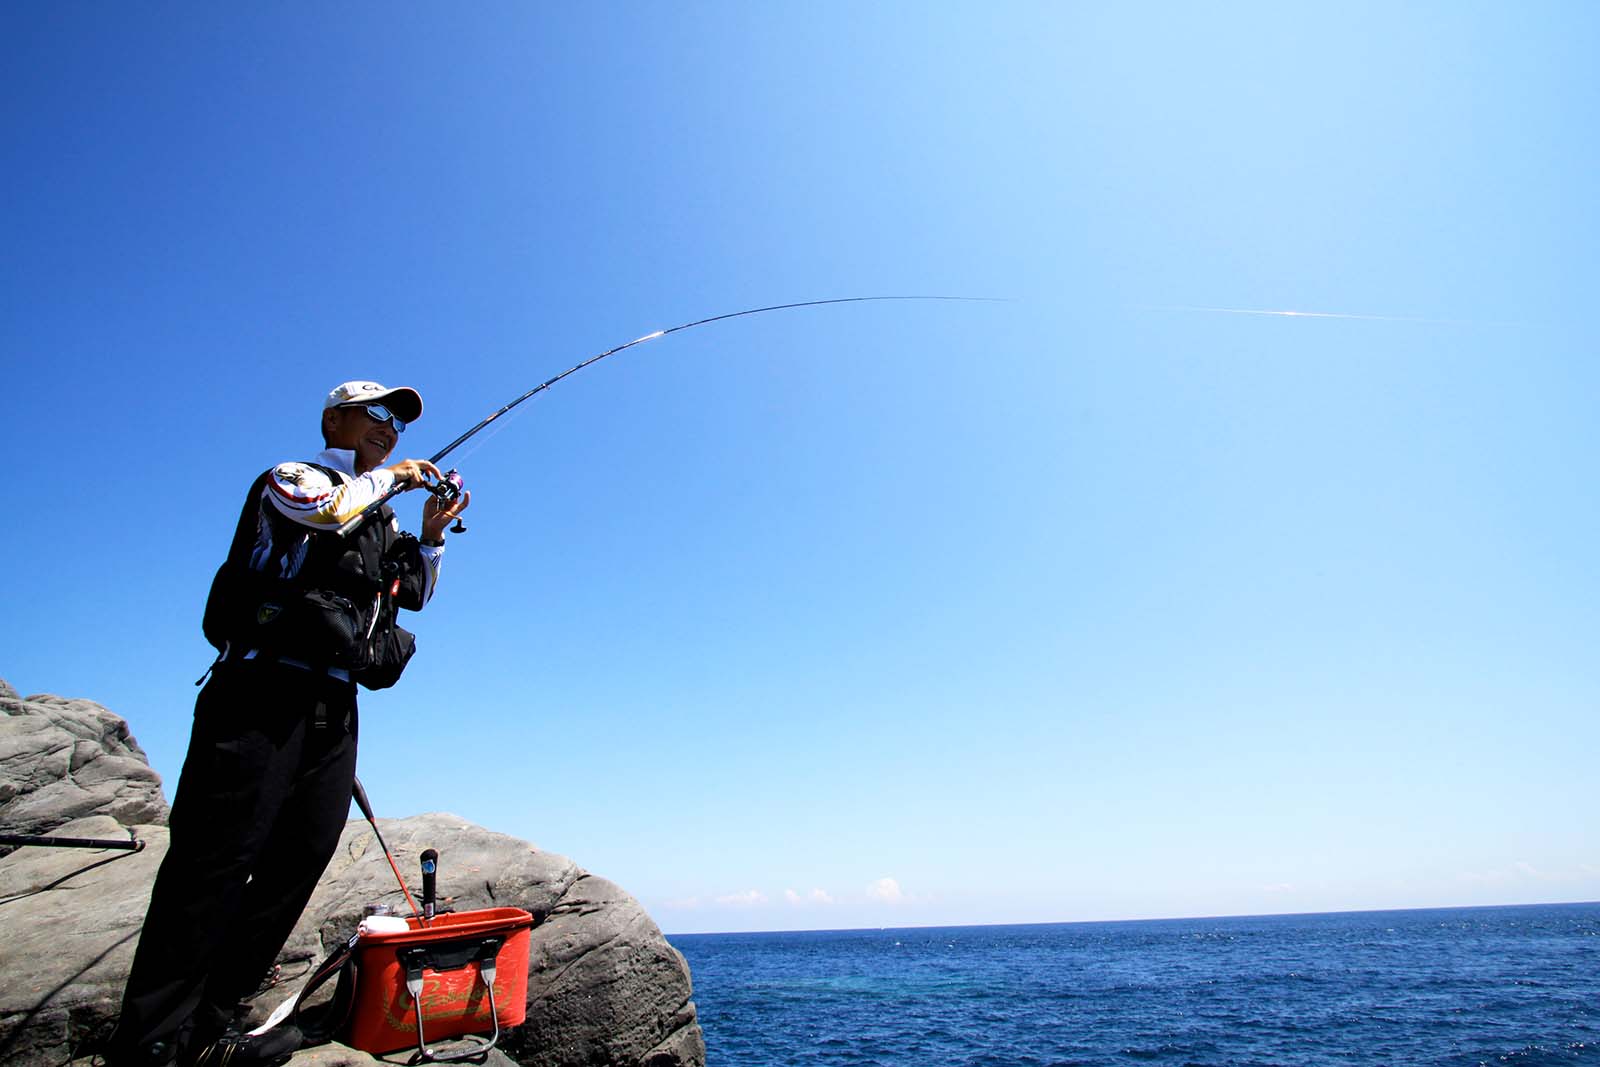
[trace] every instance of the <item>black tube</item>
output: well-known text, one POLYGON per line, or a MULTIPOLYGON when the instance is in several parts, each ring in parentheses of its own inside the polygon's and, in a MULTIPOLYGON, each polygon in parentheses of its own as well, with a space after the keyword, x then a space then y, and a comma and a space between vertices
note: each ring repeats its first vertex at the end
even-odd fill
POLYGON ((34 846, 67 848, 141 850, 144 846, 144 841, 137 839, 101 840, 51 836, 0 834, 0 846, 34 846))
POLYGON ((436 900, 436 878, 438 855, 436 850, 430 848, 423 851, 420 856, 422 879, 422 912, 425 919, 430 920, 434 917, 436 900))

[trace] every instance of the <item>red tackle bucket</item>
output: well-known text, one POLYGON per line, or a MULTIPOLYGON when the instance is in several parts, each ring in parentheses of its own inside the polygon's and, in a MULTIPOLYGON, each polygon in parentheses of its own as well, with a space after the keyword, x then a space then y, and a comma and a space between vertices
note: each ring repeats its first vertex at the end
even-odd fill
POLYGON ((437 915, 426 927, 416 918, 407 918, 408 932, 362 934, 354 949, 356 974, 354 999, 343 1043, 373 1054, 415 1047, 424 1059, 449 1059, 478 1055, 495 1044, 501 1030, 519 1025, 525 1020, 531 913, 517 908, 492 908, 437 915), (427 1045, 437 1040, 493 1032, 493 1037, 457 1056, 435 1054, 427 1045))

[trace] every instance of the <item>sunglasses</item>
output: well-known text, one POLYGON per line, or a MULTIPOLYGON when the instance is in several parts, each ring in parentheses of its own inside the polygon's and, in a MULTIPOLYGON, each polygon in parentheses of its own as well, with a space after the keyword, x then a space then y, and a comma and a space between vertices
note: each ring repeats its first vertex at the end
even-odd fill
POLYGON ((403 433, 406 427, 406 422, 397 417, 385 406, 378 404, 367 404, 365 405, 345 405, 360 409, 370 418, 377 422, 390 424, 397 434, 403 433))

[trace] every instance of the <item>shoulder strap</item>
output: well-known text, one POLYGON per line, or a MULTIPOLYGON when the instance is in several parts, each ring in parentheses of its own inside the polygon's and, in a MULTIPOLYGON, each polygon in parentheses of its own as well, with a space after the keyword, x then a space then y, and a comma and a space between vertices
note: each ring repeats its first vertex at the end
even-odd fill
POLYGON ((291 1022, 301 1030, 305 1045, 320 1044, 334 1039, 342 1029, 353 1007, 355 988, 355 947, 360 936, 358 932, 334 950, 314 971, 298 992, 281 1004, 252 1035, 263 1033, 286 1021, 291 1022), (305 1002, 332 978, 337 980, 333 997, 323 1004, 308 1008, 305 1002))

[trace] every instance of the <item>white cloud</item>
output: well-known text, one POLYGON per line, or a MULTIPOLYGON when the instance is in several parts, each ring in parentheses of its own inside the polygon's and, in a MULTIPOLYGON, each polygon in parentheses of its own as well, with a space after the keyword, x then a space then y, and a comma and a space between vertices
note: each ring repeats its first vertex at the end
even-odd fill
POLYGON ((742 907, 751 907, 766 904, 768 900, 767 896, 756 888, 741 892, 717 897, 715 902, 720 905, 742 907))
POLYGON ((791 888, 784 891, 784 899, 792 906, 819 905, 830 905, 834 903, 834 898, 822 888, 814 888, 804 895, 791 888))
POLYGON ((869 898, 888 903, 895 903, 904 899, 904 895, 897 880, 891 877, 885 877, 877 880, 868 885, 866 892, 869 898))
POLYGON ((1295 887, 1290 883, 1276 883, 1263 886, 1263 891, 1270 893, 1276 893, 1292 891, 1295 887))

